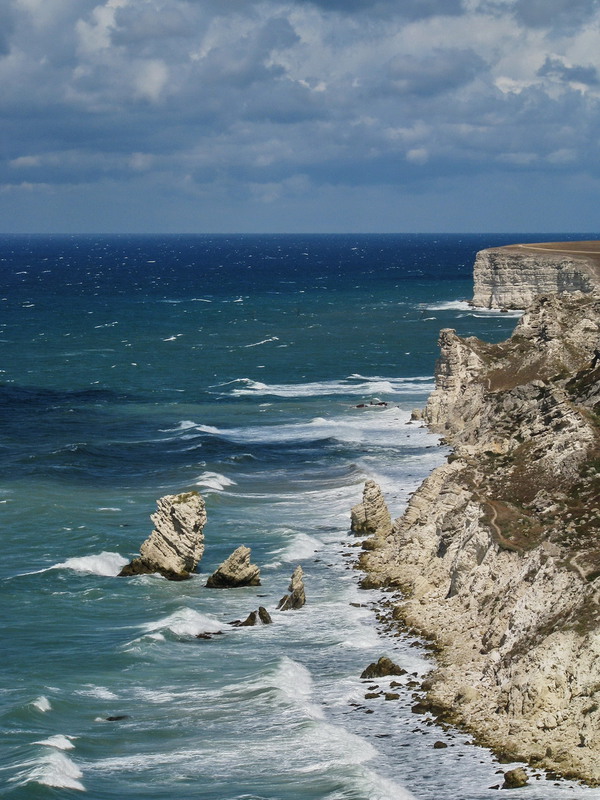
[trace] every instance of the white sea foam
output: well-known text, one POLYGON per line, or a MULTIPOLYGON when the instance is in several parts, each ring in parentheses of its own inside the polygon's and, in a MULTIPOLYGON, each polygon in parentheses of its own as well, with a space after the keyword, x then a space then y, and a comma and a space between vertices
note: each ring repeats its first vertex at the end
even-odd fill
POLYGON ((309 670, 302 664, 284 655, 280 661, 274 674, 267 679, 269 684, 277 688, 281 696, 290 704, 300 709, 311 719, 321 719, 324 715, 322 709, 312 702, 314 691, 313 680, 309 670))
POLYGON ((45 746, 52 747, 58 750, 70 750, 76 748, 72 740, 77 737, 67 736, 60 734, 56 734, 45 739, 34 742, 34 744, 45 746))
POLYGON ((427 304, 423 304, 421 307, 431 311, 444 311, 448 310, 469 311, 472 307, 469 302, 462 300, 452 300, 454 301, 449 301, 427 304))
POLYGON ((80 557, 74 557, 53 566, 51 569, 67 569, 86 574, 92 574, 109 577, 117 576, 124 565, 128 563, 128 559, 115 552, 107 552, 105 551, 100 554, 80 557))
POLYGON ((32 701, 31 705, 36 708, 43 713, 50 711, 52 708, 51 704, 47 697, 43 696, 40 696, 33 701, 32 701))
POLYGON ((245 348, 249 348, 254 347, 275 341, 279 341, 279 337, 275 336, 274 336, 254 343, 244 345, 245 348))
POLYGON ((326 381, 297 384, 267 384, 247 378, 237 379, 221 386, 234 386, 229 390, 233 396, 247 396, 271 395, 282 397, 312 397, 338 395, 345 395, 365 397, 400 395, 429 392, 433 389, 432 378, 394 378, 352 376, 343 380, 326 381))
POLYGON ((27 784, 33 782, 52 787, 86 791, 84 786, 79 779, 84 775, 79 768, 65 753, 53 748, 38 759, 23 765, 31 768, 24 771, 12 781, 27 784))
POLYGON ((320 540, 307 534, 300 533, 283 549, 276 552, 282 562, 293 562, 303 560, 309 558, 323 546, 320 540))
POLYGON ((105 687, 101 686, 90 685, 75 692, 77 695, 94 697, 95 698, 105 700, 111 700, 118 699, 118 696, 113 692, 105 687))
POLYGON ((178 636, 194 636, 199 633, 204 632, 215 632, 223 629, 223 624, 212 617, 200 613, 188 607, 184 607, 179 609, 172 614, 164 618, 141 625, 140 628, 147 633, 153 633, 169 630, 174 634, 178 636))
POLYGON ((207 471, 198 476, 195 481, 195 485, 205 487, 208 489, 212 489, 216 491, 224 491, 229 486, 236 485, 235 481, 219 473, 215 472, 207 471))

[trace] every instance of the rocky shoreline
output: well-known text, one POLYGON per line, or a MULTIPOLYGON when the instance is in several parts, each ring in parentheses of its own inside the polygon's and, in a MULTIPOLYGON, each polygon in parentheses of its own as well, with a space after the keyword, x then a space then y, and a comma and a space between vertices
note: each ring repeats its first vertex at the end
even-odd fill
POLYGON ((369 481, 362 504, 353 509, 352 526, 357 535, 366 536, 358 565, 365 573, 363 588, 387 587, 397 590, 384 614, 433 642, 438 663, 423 685, 422 709, 473 734, 476 741, 491 748, 505 760, 522 761, 558 775, 600 785, 600 464, 600 294, 573 292, 537 297, 508 341, 493 345, 446 330, 440 334, 441 355, 436 370, 436 385, 423 414, 424 422, 453 448, 447 462, 432 472, 413 496, 403 516, 389 525, 376 487, 369 481))

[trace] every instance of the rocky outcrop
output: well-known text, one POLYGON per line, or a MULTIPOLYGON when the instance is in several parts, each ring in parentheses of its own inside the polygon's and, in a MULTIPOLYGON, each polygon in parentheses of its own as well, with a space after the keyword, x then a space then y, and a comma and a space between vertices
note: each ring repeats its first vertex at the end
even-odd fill
POLYGON ((473 732, 477 740, 515 759, 600 785, 600 487, 600 296, 592 294, 573 293, 537 299, 506 343, 490 344, 443 330, 435 388, 423 415, 433 431, 441 432, 453 450, 447 461, 426 479, 380 548, 362 553, 359 564, 367 571, 366 585, 387 585, 401 590, 391 612, 394 619, 434 640, 440 665, 426 680, 424 707, 473 732))
POLYGON ((305 590, 303 578, 303 571, 301 566, 297 566, 293 573, 288 589, 289 594, 286 594, 279 602, 277 609, 283 611, 292 610, 296 610, 305 605, 306 601, 305 590))
POLYGON ((260 585, 260 571, 258 566, 250 563, 251 549, 244 546, 240 546, 228 557, 208 579, 206 585, 209 588, 234 588, 246 586, 256 586, 260 585))
POLYGON ((401 667, 387 657, 383 656, 376 662, 371 663, 361 674, 361 679, 371 679, 389 676, 400 676, 406 674, 406 670, 401 667))
POLYGON ((362 502, 351 509, 351 530, 356 535, 364 535, 369 536, 373 535, 385 537, 391 533, 392 527, 392 520, 380 488, 373 480, 367 480, 364 487, 362 502))
POLYGON ((190 577, 201 559, 204 551, 204 538, 203 529, 207 519, 204 501, 196 491, 182 494, 164 496, 157 501, 157 511, 150 517, 155 526, 151 534, 140 546, 140 555, 122 569, 119 576, 127 576, 152 573, 158 573, 171 580, 182 580, 190 577))
POLYGON ((506 246, 482 250, 477 254, 474 270, 474 288, 473 305, 489 308, 520 309, 527 308, 538 294, 580 291, 589 292, 600 288, 600 242, 561 242, 506 246))

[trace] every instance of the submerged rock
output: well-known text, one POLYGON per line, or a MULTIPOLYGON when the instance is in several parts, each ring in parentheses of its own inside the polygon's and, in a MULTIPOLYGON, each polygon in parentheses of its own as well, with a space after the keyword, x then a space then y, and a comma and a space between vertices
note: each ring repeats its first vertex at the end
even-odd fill
POLYGON ((256 586, 260 585, 260 571, 258 566, 250 563, 251 549, 242 545, 235 550, 218 568, 208 579, 206 585, 209 588, 234 588, 246 586, 256 586))
POLYGON ((203 529, 207 519, 204 500, 196 491, 174 495, 167 495, 157 500, 157 510, 150 518, 156 527, 140 547, 140 555, 122 569, 118 576, 131 576, 141 574, 158 573, 170 580, 186 580, 196 568, 204 552, 204 538, 203 529))
POLYGON ((362 503, 353 507, 351 513, 351 531, 357 535, 374 535, 384 537, 389 536, 392 530, 392 520, 380 488, 373 480, 367 480, 364 487, 362 503))
POLYGON ((306 601, 302 567, 298 566, 294 571, 287 591, 291 594, 286 594, 279 602, 277 609, 282 611, 291 610, 296 610, 302 607, 306 601))

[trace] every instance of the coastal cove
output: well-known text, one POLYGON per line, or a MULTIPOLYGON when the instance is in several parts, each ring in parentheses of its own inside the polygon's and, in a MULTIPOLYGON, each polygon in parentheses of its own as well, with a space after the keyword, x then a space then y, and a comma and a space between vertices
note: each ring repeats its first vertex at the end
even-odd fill
MULTIPOLYGON (((474 254, 487 247, 542 241, 537 236, 439 236, 1 237, 2 385, 0 504, 4 545, 0 589, 5 618, 1 703, 0 797, 22 800, 70 797, 213 800, 479 800, 496 797, 505 772, 520 762, 501 763, 469 734, 435 725, 430 714, 414 714, 415 696, 435 663, 425 640, 390 620, 398 588, 360 589, 362 574, 355 566, 361 540, 350 533, 350 514, 369 479, 380 485, 393 519, 400 517, 425 478, 448 459, 449 448, 410 415, 431 397, 441 328, 494 343, 508 339, 521 313, 470 307, 474 254), (196 574, 183 582, 155 575, 116 578, 150 533, 158 498, 198 491, 205 501, 204 552, 196 574), (207 578, 241 544, 250 548, 262 583, 237 589, 207 589, 207 578), (285 612, 276 609, 298 564, 304 572, 306 606, 285 612), (385 655, 406 671, 400 675, 364 681, 363 670, 385 655), (243 628, 230 624, 263 605, 274 623, 243 628)), ((600 798, 600 791, 529 768, 528 798, 600 798)), ((592 234, 552 238, 593 239, 592 234)))

